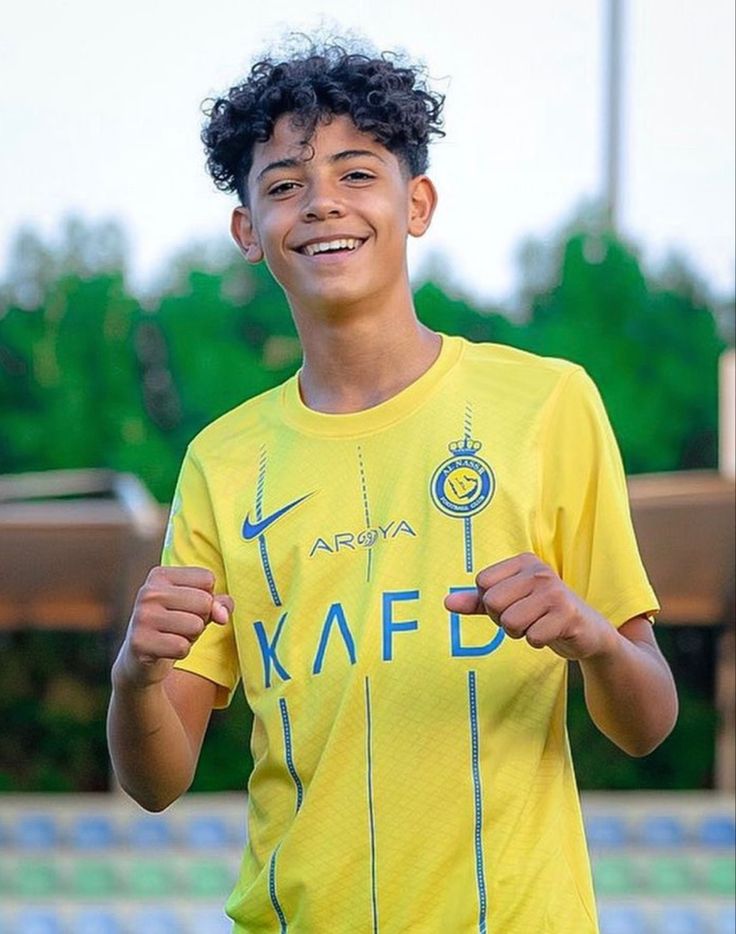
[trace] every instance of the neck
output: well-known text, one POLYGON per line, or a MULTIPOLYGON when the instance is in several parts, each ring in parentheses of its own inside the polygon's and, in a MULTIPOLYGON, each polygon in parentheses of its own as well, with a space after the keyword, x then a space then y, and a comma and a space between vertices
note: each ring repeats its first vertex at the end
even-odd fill
POLYGON ((292 309, 303 348, 304 358, 300 378, 300 390, 304 403, 313 410, 334 414, 354 412, 373 407, 396 395, 422 375, 437 358, 441 345, 441 337, 417 321, 409 289, 401 301, 360 309, 356 307, 335 309, 317 316, 312 313, 306 314, 292 304, 292 309))

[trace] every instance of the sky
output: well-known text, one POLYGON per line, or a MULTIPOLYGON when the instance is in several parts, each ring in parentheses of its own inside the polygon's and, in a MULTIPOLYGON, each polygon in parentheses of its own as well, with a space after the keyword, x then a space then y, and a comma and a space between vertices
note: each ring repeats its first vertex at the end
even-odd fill
MULTIPOLYGON (((10 245, 23 225, 53 240, 65 216, 76 215, 91 221, 116 218, 129 233, 133 284, 142 290, 165 272, 168 261, 183 245, 225 237, 234 198, 216 191, 206 174, 199 136, 202 100, 227 88, 246 73, 253 58, 291 29, 312 33, 320 23, 338 33, 358 32, 383 49, 402 49, 426 63, 435 88, 445 94, 445 139, 433 145, 430 172, 441 197, 429 234, 411 244, 410 261, 415 278, 431 267, 442 269, 459 290, 487 304, 511 302, 518 282, 518 249, 527 238, 548 240, 603 189, 604 25, 607 0, 450 0, 341 0, 215 0, 189 5, 176 0, 128 0, 124 5, 81 0, 27 0, 5 9, 0 39, 0 279, 8 269, 10 245)), ((727 300, 734 294, 734 6, 731 0, 624 0, 620 228, 653 270, 673 251, 683 256, 717 299, 727 300)))

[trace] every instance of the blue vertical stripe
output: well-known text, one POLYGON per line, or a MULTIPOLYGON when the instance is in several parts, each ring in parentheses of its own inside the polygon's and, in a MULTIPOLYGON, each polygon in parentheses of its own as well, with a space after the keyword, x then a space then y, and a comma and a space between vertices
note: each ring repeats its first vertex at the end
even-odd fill
POLYGON ((472 539, 472 523, 470 517, 464 517, 464 536, 465 558, 465 566, 467 572, 472 572, 473 568, 472 539))
POLYGON ((479 934, 486 934, 487 928, 486 916, 487 908, 485 875, 483 854, 481 781, 479 761, 479 743, 476 688, 476 671, 468 671, 469 706, 471 741, 471 765, 473 785, 475 818, 474 825, 474 838, 476 873, 479 907, 479 934))
MULTIPOLYGON (((465 566, 466 572, 473 572, 472 531, 472 520, 469 516, 464 518, 464 546, 465 566)), ((470 402, 466 402, 464 421, 464 442, 466 446, 470 444, 472 436, 472 406, 470 402)))
MULTIPOLYGON (((370 536, 371 528, 372 528, 369 504, 366 478, 361 446, 359 444, 357 449, 362 498, 363 502, 364 517, 366 526, 366 534, 370 536)), ((368 583, 371 578, 373 542, 368 540, 367 547, 367 557, 366 580, 368 583)))
POLYGON ((375 830, 373 795, 372 772, 372 729, 369 679, 366 675, 365 682, 367 765, 367 784, 370 834, 371 866, 372 912, 372 928, 373 934, 377 934, 378 930, 376 865, 375 830))
POLYGON ((259 520, 262 518, 262 507, 265 481, 265 477, 267 462, 267 452, 264 445, 260 450, 259 466, 259 470, 257 482, 255 510, 256 519, 259 520))
POLYGON ((276 586, 271 567, 264 535, 260 535, 258 539, 259 543, 259 549, 262 565, 271 596, 275 606, 280 607, 282 603, 276 586))
POLYGON ((281 714, 284 737, 285 753, 285 757, 288 770, 295 784, 296 790, 296 811, 298 812, 301 806, 303 799, 303 786, 295 767, 293 759, 290 722, 285 698, 280 698, 279 703, 281 714))
POLYGON ((464 417, 464 439, 466 443, 470 441, 472 436, 472 404, 468 401, 466 403, 464 417))
POLYGON ((277 848, 273 853, 270 861, 269 870, 269 893, 272 905, 279 920, 280 926, 280 934, 286 934, 287 930, 287 924, 284 912, 278 900, 276 889, 276 880, 275 882, 277 848))
MULTIPOLYGON (((271 567, 264 534, 258 536, 261 563, 272 600, 275 606, 280 607, 282 603, 276 585, 271 567)), ((267 463, 267 452, 265 446, 261 448, 256 492, 255 513, 256 521, 260 521, 263 517, 262 513, 267 463)))

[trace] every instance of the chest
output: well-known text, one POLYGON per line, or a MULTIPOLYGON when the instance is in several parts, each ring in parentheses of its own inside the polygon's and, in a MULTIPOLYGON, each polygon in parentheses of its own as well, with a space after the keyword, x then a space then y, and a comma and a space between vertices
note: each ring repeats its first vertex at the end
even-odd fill
POLYGON ((213 503, 223 548, 228 585, 237 605, 236 634, 246 687, 251 697, 286 682, 340 679, 353 668, 371 670, 406 669, 419 679, 449 663, 465 665, 488 658, 499 650, 504 637, 487 617, 460 617, 445 610, 443 599, 452 588, 473 586, 476 574, 484 567, 520 551, 533 550, 538 492, 532 449, 522 436, 501 440, 490 421, 471 432, 453 424, 404 436, 399 430, 364 439, 329 441, 299 437, 274 438, 254 455, 233 467, 227 493, 213 503))

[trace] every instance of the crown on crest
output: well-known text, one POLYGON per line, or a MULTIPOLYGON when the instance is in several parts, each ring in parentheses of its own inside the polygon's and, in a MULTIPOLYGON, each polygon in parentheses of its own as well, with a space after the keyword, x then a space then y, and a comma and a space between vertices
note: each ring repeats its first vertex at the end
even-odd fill
POLYGON ((467 436, 460 440, 450 442, 448 448, 453 456, 471 455, 477 453, 482 446, 481 442, 467 436))

